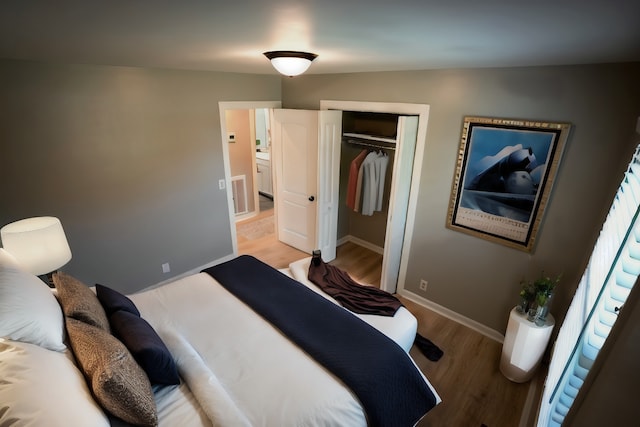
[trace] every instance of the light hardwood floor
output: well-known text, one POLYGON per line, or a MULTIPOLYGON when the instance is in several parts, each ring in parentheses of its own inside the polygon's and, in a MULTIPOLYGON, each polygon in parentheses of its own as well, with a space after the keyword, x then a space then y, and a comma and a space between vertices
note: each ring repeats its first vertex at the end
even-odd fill
MULTIPOLYGON (((508 380, 499 372, 499 363, 502 345, 495 341, 469 328, 436 313, 408 299, 399 297, 404 304, 418 319, 418 332, 429 339, 441 348, 444 354, 438 362, 429 361, 415 346, 410 350, 410 355, 441 396, 442 402, 428 413, 418 427, 519 427, 530 387, 530 383, 518 384, 508 380)), ((337 249, 337 258, 331 263, 346 271, 357 281, 379 286, 382 259, 380 255, 352 243, 346 243, 337 249)), ((238 239, 239 253, 252 255, 275 268, 286 268, 290 262, 309 256, 278 241, 274 234, 254 240, 238 239)), ((540 375, 533 380, 534 397, 539 395, 540 375)), ((532 421, 528 420, 523 426, 530 426, 532 421)))
MULTIPOLYGON (((252 255, 271 266, 278 269, 287 268, 291 262, 309 256, 309 255, 285 244, 277 240, 275 234, 270 234, 251 240, 245 238, 239 234, 237 236, 239 255, 245 254, 252 255)), ((259 221, 268 216, 274 215, 270 210, 262 212, 258 215, 237 224, 236 228, 241 224, 259 221)))

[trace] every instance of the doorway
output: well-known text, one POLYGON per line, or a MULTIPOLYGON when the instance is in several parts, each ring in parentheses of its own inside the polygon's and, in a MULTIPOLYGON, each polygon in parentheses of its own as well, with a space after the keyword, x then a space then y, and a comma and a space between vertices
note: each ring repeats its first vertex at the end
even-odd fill
MULTIPOLYGON (((322 100, 319 105, 321 110, 361 111, 387 113, 414 116, 418 116, 418 125, 416 143, 414 149, 412 165, 407 172, 410 176, 410 187, 405 189, 408 193, 403 203, 406 210, 406 217, 401 230, 399 230, 400 240, 395 245, 401 249, 392 251, 390 246, 384 248, 381 287, 390 292, 401 292, 404 288, 411 238, 415 222, 417 199, 424 153, 429 110, 429 106, 424 104, 389 103, 348 101, 328 101, 322 100), (394 270, 398 273, 393 277, 389 277, 389 272, 394 270)), ((220 109, 222 134, 226 135, 224 115, 226 110, 231 109, 280 108, 280 101, 252 101, 247 102, 219 102, 220 109)), ((227 191, 230 214, 230 224, 234 254, 238 254, 237 238, 233 216, 233 202, 231 193, 227 191)), ((223 149, 226 179, 230 182, 228 147, 223 143, 223 149)))
MULTIPOLYGON (((281 106, 281 101, 240 101, 238 102, 219 102, 220 125, 221 129, 223 154, 223 160, 225 171, 225 180, 227 191, 227 199, 229 210, 229 224, 231 232, 233 252, 234 256, 238 254, 238 237, 236 227, 235 203, 233 190, 230 186, 232 182, 231 146, 236 142, 230 142, 230 135, 234 136, 234 131, 228 128, 227 116, 229 112, 236 111, 245 111, 250 118, 248 111, 255 110, 270 110, 281 106)), ((249 155, 247 162, 251 165, 246 174, 251 176, 252 188, 251 192, 253 205, 253 210, 245 216, 239 219, 246 219, 255 216, 260 206, 260 199, 258 191, 252 191, 258 187, 252 183, 257 183, 258 177, 256 155, 249 155)), ((259 133, 255 133, 255 114, 254 118, 249 120, 248 131, 253 130, 253 134, 249 137, 251 141, 257 142, 260 138, 260 143, 255 145, 263 147, 265 141, 261 140, 265 137, 258 137, 259 133)), ((256 149, 254 145, 251 153, 256 149)), ((269 212, 273 212, 272 208, 269 212)))
POLYGON ((272 172, 270 155, 271 135, 269 115, 270 110, 265 108, 258 109, 230 109, 225 111, 225 123, 227 131, 227 141, 230 161, 231 191, 234 204, 235 226, 239 250, 243 244, 253 244, 267 236, 275 234, 272 172))
MULTIPOLYGON (((381 289, 393 293, 400 293, 404 287, 411 240, 415 221, 417 200, 424 152, 429 110, 429 106, 425 104, 343 101, 323 100, 320 105, 322 110, 334 110, 371 113, 387 113, 406 117, 404 121, 410 116, 417 118, 415 132, 412 137, 405 138, 414 142, 399 145, 393 170, 391 196, 383 253, 381 285, 381 289)), ((401 128, 409 131, 411 127, 402 125, 399 129, 399 134, 404 132, 401 128)), ((333 176, 337 180, 339 176, 333 176)))
POLYGON ((226 134, 222 142, 228 147, 231 181, 231 191, 234 204, 234 211, 236 222, 249 218, 270 207, 270 203, 273 199, 273 184, 270 154, 271 139, 270 118, 270 110, 265 108, 258 109, 226 109, 225 118, 226 134))

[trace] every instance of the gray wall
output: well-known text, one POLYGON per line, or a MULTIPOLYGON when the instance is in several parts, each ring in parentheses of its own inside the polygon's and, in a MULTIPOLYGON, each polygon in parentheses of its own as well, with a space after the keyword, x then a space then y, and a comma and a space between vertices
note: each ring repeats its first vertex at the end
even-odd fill
POLYGON ((224 176, 218 106, 218 101, 281 100, 286 108, 318 108, 321 99, 426 103, 431 106, 415 228, 405 288, 503 333, 509 310, 516 302, 520 278, 536 276, 542 269, 551 274, 564 273, 551 313, 562 318, 634 146, 633 132, 640 112, 640 64, 563 67, 423 71, 332 75, 306 75, 292 79, 269 76, 77 65, 57 65, 16 61, 0 61, 0 225, 29 216, 52 215, 60 217, 73 251, 73 260, 63 269, 90 283, 101 282, 123 291, 133 291, 231 254, 232 249, 225 193, 217 189, 217 181, 224 176), (534 252, 530 254, 444 228, 462 123, 465 114, 561 121, 574 124, 534 252), (430 281, 426 294, 417 289, 420 277, 430 281), (163 276, 160 264, 170 262, 172 273, 163 276))
POLYGON ((279 100, 281 92, 280 78, 275 76, 78 65, 58 65, 18 61, 0 61, 0 225, 26 217, 52 215, 61 218, 74 258, 62 269, 91 284, 99 282, 129 293, 233 253, 232 249, 226 193, 218 189, 218 182, 224 175, 218 101, 279 100), (172 272, 163 275, 160 264, 170 262, 172 272))
POLYGON ((401 102, 430 104, 430 111, 414 234, 412 238, 405 288, 500 332, 505 332, 509 310, 516 304, 521 278, 535 278, 542 270, 551 275, 562 273, 563 277, 551 307, 552 314, 561 320, 575 289, 621 177, 634 149, 634 131, 640 111, 640 63, 614 65, 448 70, 327 75, 306 75, 293 79, 283 79, 283 107, 317 109, 321 100, 340 100, 401 102), (451 188, 459 145, 462 120, 467 115, 570 122, 573 126, 533 253, 527 253, 445 228, 451 188), (418 284, 422 277, 430 282, 426 292, 419 291, 418 284))

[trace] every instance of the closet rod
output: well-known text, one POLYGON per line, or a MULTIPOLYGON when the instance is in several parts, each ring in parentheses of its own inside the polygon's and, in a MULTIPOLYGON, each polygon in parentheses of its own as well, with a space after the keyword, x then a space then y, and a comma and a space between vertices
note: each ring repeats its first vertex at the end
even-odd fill
POLYGON ((372 147, 372 148, 381 149, 396 150, 396 148, 395 147, 380 145, 382 144, 375 144, 367 142, 359 141, 361 140, 346 139, 346 142, 352 144, 363 146, 372 147))

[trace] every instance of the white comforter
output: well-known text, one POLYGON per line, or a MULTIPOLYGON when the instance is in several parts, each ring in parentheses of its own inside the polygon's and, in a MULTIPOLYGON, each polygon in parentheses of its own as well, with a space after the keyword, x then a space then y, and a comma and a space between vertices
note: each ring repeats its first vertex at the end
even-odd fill
POLYGON ((187 427, 205 425, 236 426, 366 426, 365 414, 356 397, 336 378, 245 305, 229 293, 206 273, 200 273, 161 287, 130 296, 146 320, 154 327, 176 359, 180 374, 188 386, 165 388, 156 393, 159 411, 160 425, 187 427))

